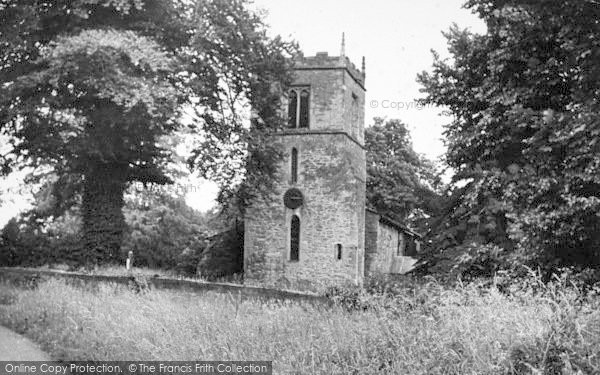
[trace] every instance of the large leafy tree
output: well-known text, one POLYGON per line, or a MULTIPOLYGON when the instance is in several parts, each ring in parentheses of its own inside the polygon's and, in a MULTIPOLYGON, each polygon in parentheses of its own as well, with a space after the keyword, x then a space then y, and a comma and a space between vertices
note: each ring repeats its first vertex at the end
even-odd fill
POLYGON ((197 98, 200 105, 195 107, 195 116, 201 120, 202 126, 199 130, 201 137, 188 161, 189 165, 220 186, 218 201, 228 213, 239 217, 253 197, 270 191, 277 164, 281 157, 281 149, 270 137, 271 132, 282 128, 286 124, 281 111, 281 101, 292 79, 292 57, 299 51, 296 43, 283 41, 280 37, 269 39, 263 20, 255 13, 249 10, 247 0, 226 0, 200 1, 198 11, 201 15, 198 30, 198 36, 192 45, 196 50, 203 51, 202 62, 210 67, 209 81, 213 83, 213 91, 197 98))
POLYGON ((276 114, 279 107, 273 87, 288 83, 285 54, 292 46, 279 40, 267 39, 261 21, 249 11, 244 0, 211 1, 145 0, 24 0, 1 0, 0 5, 0 125, 2 133, 11 138, 12 148, 3 156, 3 172, 8 173, 14 167, 51 167, 62 183, 81 196, 83 244, 90 263, 114 260, 118 255, 123 233, 123 194, 127 184, 133 181, 162 184, 171 182, 164 169, 170 155, 157 141, 159 137, 170 133, 182 125, 182 109, 195 107, 200 113, 197 125, 207 141, 196 152, 196 166, 203 167, 222 149, 241 156, 237 164, 250 166, 247 180, 251 180, 252 171, 270 172, 270 161, 257 141, 279 124, 276 114), (256 108, 256 126, 243 127, 241 117, 234 114, 244 105, 256 108))
POLYGON ((365 129, 365 145, 367 152, 367 204, 374 209, 402 221, 409 220, 421 230, 426 229, 424 219, 437 213, 440 198, 436 192, 441 183, 434 164, 423 156, 414 151, 409 131, 404 123, 396 119, 386 120, 382 118, 375 118, 373 124, 365 129))
POLYGON ((590 0, 563 1, 521 0, 470 0, 465 4, 486 22, 488 30, 485 35, 478 35, 453 27, 447 34, 452 60, 445 61, 436 56, 432 72, 421 74, 419 78, 428 95, 427 102, 447 107, 454 119, 446 128, 447 162, 456 172, 455 181, 458 185, 445 219, 440 221, 439 233, 442 247, 464 245, 469 242, 498 245, 507 250, 517 249, 524 259, 552 265, 558 263, 600 264, 598 253, 600 220, 597 214, 600 209, 599 150, 597 139, 600 134, 599 107, 600 68, 597 62, 600 55, 600 4, 590 0))

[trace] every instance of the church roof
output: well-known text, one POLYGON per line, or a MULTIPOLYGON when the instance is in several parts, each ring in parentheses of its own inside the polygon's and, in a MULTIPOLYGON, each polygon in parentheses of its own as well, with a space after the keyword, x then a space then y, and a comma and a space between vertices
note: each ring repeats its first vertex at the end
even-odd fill
POLYGON ((370 208, 366 208, 365 210, 379 216, 379 221, 389 225, 410 235, 420 238, 424 237, 410 228, 406 225, 394 219, 389 216, 370 208))

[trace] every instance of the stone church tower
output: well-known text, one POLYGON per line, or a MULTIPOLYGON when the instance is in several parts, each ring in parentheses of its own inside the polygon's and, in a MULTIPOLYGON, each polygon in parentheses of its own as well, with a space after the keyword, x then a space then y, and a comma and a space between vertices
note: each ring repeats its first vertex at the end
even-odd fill
POLYGON ((359 70, 345 56, 341 56, 332 58, 326 53, 319 53, 315 56, 298 58, 295 65, 295 80, 287 96, 288 128, 273 137, 283 146, 284 156, 280 166, 275 191, 271 197, 258 199, 248 208, 245 220, 244 257, 245 283, 251 285, 314 290, 325 286, 349 284, 362 285, 364 273, 366 166, 364 142, 365 69, 359 70))

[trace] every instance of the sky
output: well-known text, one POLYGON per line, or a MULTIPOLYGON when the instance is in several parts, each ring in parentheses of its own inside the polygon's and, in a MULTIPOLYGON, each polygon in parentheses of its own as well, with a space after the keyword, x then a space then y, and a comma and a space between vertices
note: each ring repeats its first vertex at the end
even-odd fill
MULTIPOLYGON (((417 74, 425 70, 430 70, 433 61, 431 50, 436 50, 444 57, 448 57, 446 41, 442 34, 453 23, 479 33, 485 33, 485 24, 468 10, 462 8, 463 0, 372 0, 368 1, 350 0, 255 0, 254 6, 265 11, 265 21, 270 27, 270 35, 281 35, 284 39, 297 41, 306 56, 314 55, 318 52, 327 52, 331 55, 340 55, 342 34, 345 33, 346 55, 359 67, 364 55, 366 59, 366 126, 371 123, 373 117, 383 117, 402 120, 410 129, 415 150, 434 160, 445 152, 442 140, 442 125, 449 122, 448 118, 440 116, 441 109, 433 107, 417 108, 415 99, 423 96, 416 80, 417 74)), ((0 207, 0 227, 20 211, 29 207, 31 200, 19 180, 23 174, 0 181, 0 193, 13 192, 5 204, 0 207)), ((187 184, 186 203, 204 212, 212 207, 218 190, 214 184, 194 177, 187 184)))

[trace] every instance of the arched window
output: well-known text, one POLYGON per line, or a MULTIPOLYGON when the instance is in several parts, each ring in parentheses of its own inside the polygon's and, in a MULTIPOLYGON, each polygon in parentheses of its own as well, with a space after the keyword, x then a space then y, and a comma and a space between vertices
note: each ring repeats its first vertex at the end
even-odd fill
POLYGON ((292 88, 289 93, 288 98, 288 126, 291 128, 308 128, 310 121, 310 88, 292 88))
POLYGON ((298 152, 296 148, 292 148, 291 157, 291 177, 292 183, 296 183, 298 179, 298 152))
POLYGON ((298 110, 297 111, 298 103, 297 93, 295 90, 291 90, 289 94, 288 101, 288 124, 290 128, 294 128, 297 126, 298 118, 297 114, 298 110))
POLYGON ((337 260, 341 260, 342 258, 342 251, 343 249, 342 244, 336 244, 335 247, 335 255, 337 260))
POLYGON ((300 94, 300 98, 299 119, 299 127, 304 128, 309 128, 309 90, 302 90, 300 94))
POLYGON ((297 215, 293 215, 291 220, 290 231, 290 261, 299 261, 300 241, 300 220, 297 215))

